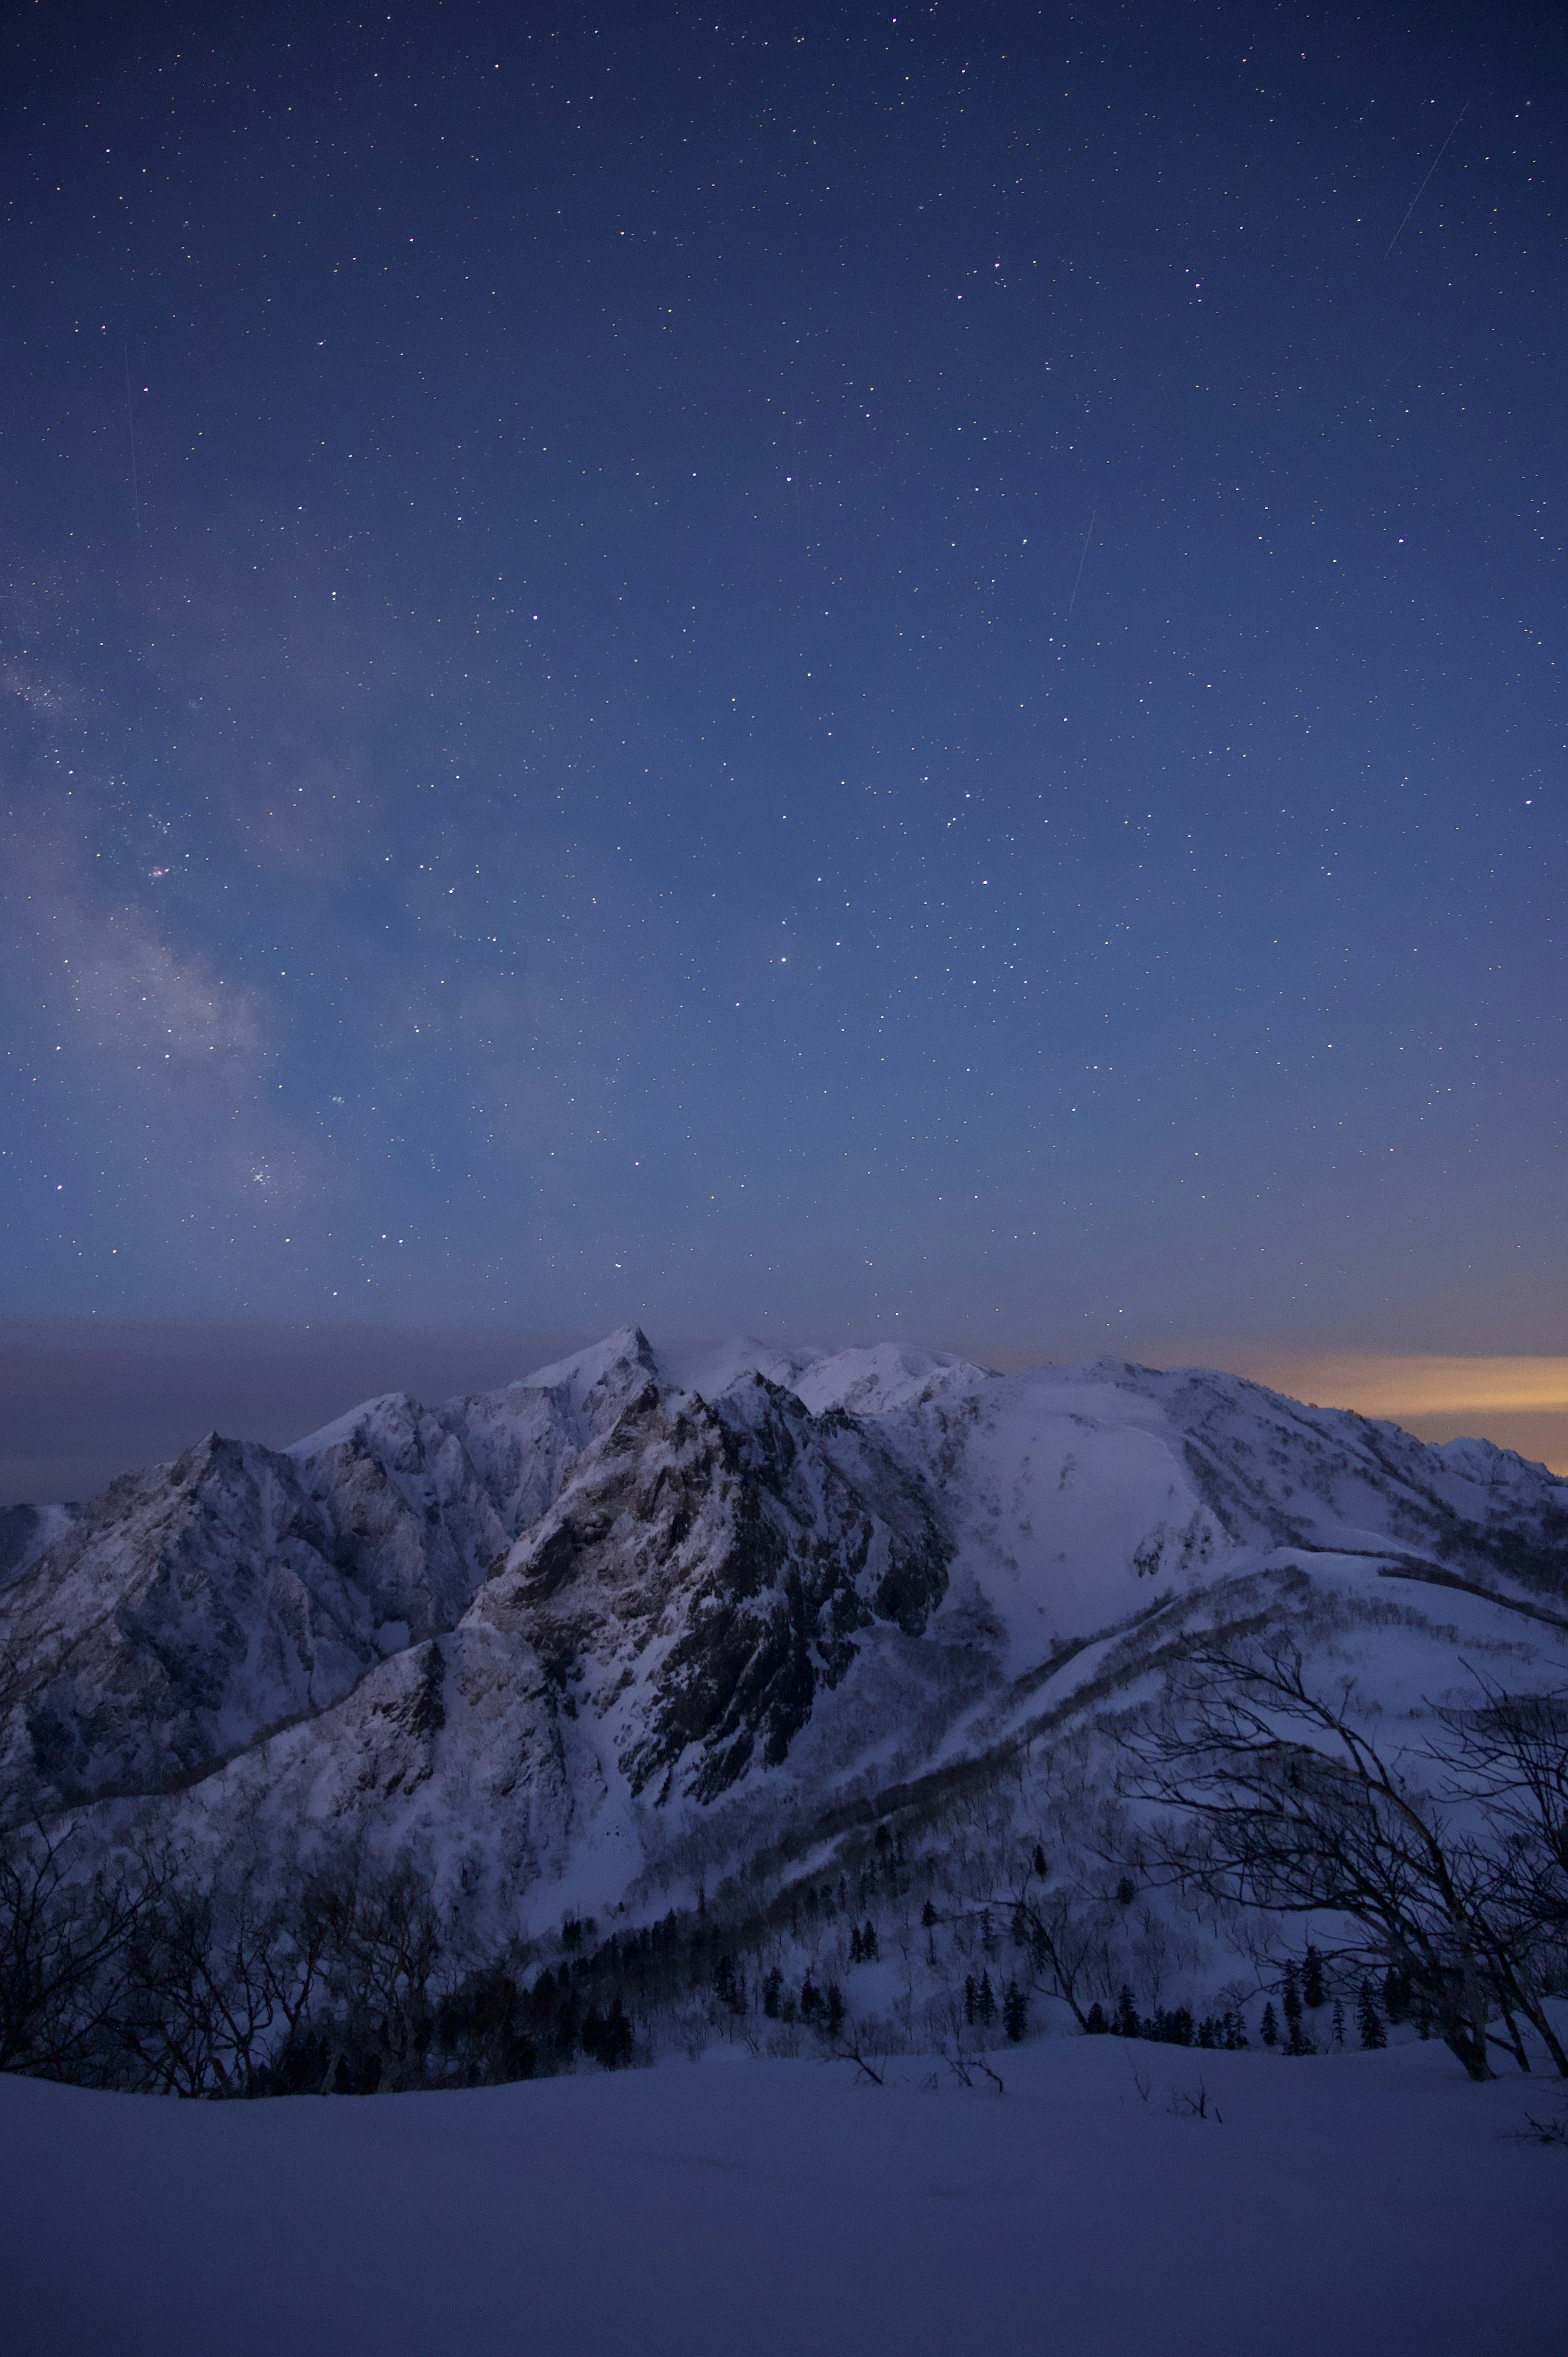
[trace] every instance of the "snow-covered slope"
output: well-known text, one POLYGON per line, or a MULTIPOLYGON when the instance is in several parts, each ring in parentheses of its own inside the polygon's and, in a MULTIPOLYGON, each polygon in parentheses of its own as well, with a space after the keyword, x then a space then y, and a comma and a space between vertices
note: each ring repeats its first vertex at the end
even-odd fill
POLYGON ((180 2103, 0 2077, 0 2217, 8 2346, 28 2357, 405 2357, 405 2352, 646 2352, 660 2357, 1026 2357, 1057 2349, 1079 2357, 1555 2357, 1568 2334, 1563 2254, 1564 2153, 1517 2140, 1527 2115, 1557 2109, 1539 2080, 1467 2086, 1435 2043, 1301 2061, 1065 2038, 997 2056, 1006 2093, 966 2088, 928 2054, 892 2063, 882 2088, 817 2060, 687 2063, 392 2100, 180 2103))
POLYGON ((1011 1631, 1020 1669, 1042 1634, 1063 1639, 1118 1620, 1162 1590, 1194 1590, 1288 1553, 1366 1560, 1370 1577, 1391 1566, 1446 1580, 1461 1576, 1514 1601, 1563 1605, 1568 1594, 1568 1484, 1491 1445, 1473 1439, 1429 1448, 1396 1428, 1346 1413, 1306 1408, 1239 1378, 1188 1369, 1166 1373, 1105 1362, 956 1386, 889 1423, 928 1479, 968 1565, 1011 1631))
POLYGON ((371 1401, 282 1453, 210 1436, 172 1466, 125 1480, 58 1527, 0 1594, 0 1634, 21 1674, 2 1755, 12 1812, 137 1801, 191 1844, 221 1846, 240 1823, 292 1845, 328 1829, 426 1854, 440 1878, 513 1921, 545 1921, 569 1904, 607 1905, 674 1872, 719 1868, 768 1841, 803 1839, 826 1813, 1132 1688, 1193 1627, 1333 1624, 1390 1701, 1453 1681, 1460 1648, 1520 1670, 1568 1641, 1568 1484, 1478 1440, 1427 1448, 1390 1426, 1302 1406, 1229 1375, 1101 1364, 1001 1377, 951 1357, 886 1347, 827 1355, 744 1345, 671 1365, 632 1329, 522 1382, 428 1409, 400 1394, 371 1401))

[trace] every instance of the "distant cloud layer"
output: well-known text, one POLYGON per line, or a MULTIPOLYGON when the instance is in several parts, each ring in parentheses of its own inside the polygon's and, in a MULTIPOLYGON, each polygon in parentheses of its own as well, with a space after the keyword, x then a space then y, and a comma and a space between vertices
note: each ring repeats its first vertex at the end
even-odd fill
POLYGON ((1273 1352, 1255 1344, 1227 1352, 1199 1354, 1297 1398, 1394 1422, 1425 1440, 1441 1441, 1466 1434, 1478 1436, 1568 1475, 1568 1357, 1273 1352))
MULTIPOLYGON (((0 1504, 91 1496, 119 1473, 173 1457, 210 1428, 282 1447, 363 1398, 403 1389, 429 1402, 515 1380, 590 1338, 582 1333, 466 1332, 370 1328, 108 1323, 0 1319, 0 1504)), ((1257 1349, 1162 1353, 1166 1364, 1202 1357, 1295 1396, 1395 1421, 1430 1440, 1476 1433, 1568 1473, 1568 1358, 1270 1357, 1257 1349)), ((1008 1370, 1032 1362, 1029 1352, 1004 1352, 1008 1370)), ((983 1344, 971 1341, 973 1356, 988 1358, 983 1344)))
POLYGON ((1568 1357, 1381 1356, 1341 1353, 1288 1358, 1274 1362, 1276 1384, 1324 1405, 1348 1405, 1371 1416, 1444 1415, 1471 1413, 1568 1413, 1568 1357))

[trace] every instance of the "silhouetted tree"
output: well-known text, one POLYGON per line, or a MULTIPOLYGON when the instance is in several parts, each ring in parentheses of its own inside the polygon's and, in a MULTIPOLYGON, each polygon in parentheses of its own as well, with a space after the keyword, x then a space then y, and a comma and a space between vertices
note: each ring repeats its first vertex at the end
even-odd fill
POLYGON ((166 1864, 145 1858, 85 1871, 74 1827, 55 1833, 38 1826, 13 1830, 0 1838, 0 2069, 102 2083, 107 2055, 132 1986, 132 1952, 169 1880, 166 1864))
POLYGON ((1361 2048, 1369 2050, 1384 2048, 1387 2043, 1386 2030, 1378 2008, 1376 1995, 1370 1978, 1364 1978, 1360 1986, 1358 2006, 1358 2025, 1361 2048))
POLYGON ((1352 1683, 1328 1697, 1308 1684, 1296 1644, 1283 1637, 1239 1652, 1192 1655, 1162 1730, 1144 1748, 1140 1793, 1184 1812, 1165 1841, 1165 1857, 1178 1879, 1226 1902, 1283 1912, 1334 1910, 1359 1927, 1363 1962, 1396 1972, 1429 2011, 1433 2026, 1472 2079, 1490 2078, 1489 2046, 1506 2044, 1527 2064, 1515 2013, 1535 2025, 1566 2075, 1568 2061, 1543 2004, 1562 1961, 1568 1912, 1568 1698, 1488 1695, 1482 1710, 1442 1713, 1444 1738, 1425 1755, 1452 1777, 1446 1802, 1385 1760, 1355 1715, 1352 1683), (1498 2039, 1488 2025, 1500 2013, 1509 2034, 1498 2039))

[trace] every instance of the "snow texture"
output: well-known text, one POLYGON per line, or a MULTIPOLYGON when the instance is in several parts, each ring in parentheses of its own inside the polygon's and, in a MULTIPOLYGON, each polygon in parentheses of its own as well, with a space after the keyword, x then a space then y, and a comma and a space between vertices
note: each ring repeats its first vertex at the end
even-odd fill
POLYGON ((908 2063, 876 2089, 835 2064, 715 2061, 462 2093, 205 2104, 102 2094, 23 2079, 0 2080, 0 2243, 8 2347, 23 2357, 511 2357, 521 2351, 678 2357, 799 2357, 801 2351, 869 2357, 1555 2357, 1568 2341, 1568 2273, 1563 2266, 1568 2152, 1511 2140, 1548 2090, 1517 2079, 1473 2088, 1433 2045, 1298 2064, 1259 2054, 1202 2054, 1093 2039, 1048 2042, 1006 2056, 1000 2099, 908 2063), (1209 2116, 1180 2113, 1202 2086, 1209 2116))
POLYGON ((1101 1363, 1001 1377, 954 1357, 886 1345, 830 1354, 747 1343, 671 1362, 630 1328, 520 1383, 429 1408, 400 1394, 370 1401, 282 1453, 210 1434, 172 1465, 123 1480, 79 1512, 47 1508, 6 1525, 0 1627, 21 1695, 0 1730, 0 1781, 13 1815, 89 1806, 107 1829, 134 1819, 216 1858, 237 1835, 293 1856, 343 1834, 424 1860, 438 1889, 521 1935, 542 1936, 570 1910, 659 1910, 691 1882, 693 1839, 715 1873, 775 1842, 803 1849, 830 1814, 929 1771, 1060 1728, 1137 1691, 1186 1635, 1269 1625, 1327 1641, 1382 1711, 1417 1714, 1466 1680, 1469 1663, 1514 1686, 1558 1678, 1568 1629, 1568 1483, 1478 1439, 1429 1448, 1390 1425, 1302 1405, 1228 1374, 1101 1363))

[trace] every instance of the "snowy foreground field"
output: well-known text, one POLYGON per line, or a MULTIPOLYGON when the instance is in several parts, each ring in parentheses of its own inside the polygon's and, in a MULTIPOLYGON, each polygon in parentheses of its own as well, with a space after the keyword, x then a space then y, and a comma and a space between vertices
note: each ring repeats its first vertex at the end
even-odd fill
POLYGON ((999 2058, 1005 2094, 966 2091, 940 2065, 896 2061, 879 2090, 836 2063, 716 2059, 460 2093, 205 2104, 100 2093, 16 2077, 0 2080, 0 2275, 6 2350, 23 2357, 500 2357, 531 2351, 675 2357, 928 2356, 1221 2357, 1518 2357, 1568 2349, 1568 2150, 1514 2140, 1525 2115, 1562 2116, 1562 2086, 1538 2078, 1472 2086, 1437 2044, 1303 2061, 1080 2039, 1036 2043, 999 2058), (1203 2084, 1209 2117, 1182 2112, 1203 2084))

